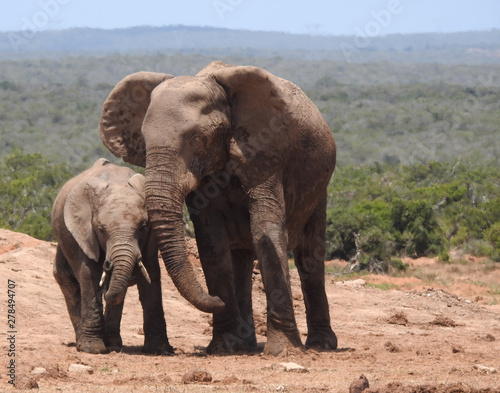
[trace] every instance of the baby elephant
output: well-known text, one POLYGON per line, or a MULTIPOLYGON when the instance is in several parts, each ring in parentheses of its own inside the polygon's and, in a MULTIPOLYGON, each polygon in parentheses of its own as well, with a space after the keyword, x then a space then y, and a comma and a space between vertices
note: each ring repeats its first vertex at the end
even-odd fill
POLYGON ((158 354, 174 352, 167 337, 163 308, 157 246, 148 224, 147 212, 145 206, 144 177, 128 168, 117 166, 104 159, 98 159, 92 167, 69 181, 61 189, 54 203, 52 214, 52 225, 58 242, 53 273, 63 293, 76 335, 77 350, 91 353, 106 353, 111 350, 119 351, 122 345, 120 326, 125 295, 129 285, 137 284, 143 311, 145 341, 143 348, 144 352, 158 354), (103 316, 103 292, 107 307, 103 316))

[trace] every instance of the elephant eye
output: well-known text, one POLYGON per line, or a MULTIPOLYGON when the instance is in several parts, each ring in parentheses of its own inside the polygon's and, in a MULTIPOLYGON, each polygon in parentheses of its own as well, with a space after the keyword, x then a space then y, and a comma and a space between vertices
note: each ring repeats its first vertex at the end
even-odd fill
POLYGON ((100 226, 99 225, 98 229, 100 233, 104 235, 105 234, 105 230, 104 227, 100 226))
POLYGON ((190 141, 190 145, 193 147, 197 147, 201 144, 203 140, 201 135, 200 134, 197 134, 193 135, 190 141))

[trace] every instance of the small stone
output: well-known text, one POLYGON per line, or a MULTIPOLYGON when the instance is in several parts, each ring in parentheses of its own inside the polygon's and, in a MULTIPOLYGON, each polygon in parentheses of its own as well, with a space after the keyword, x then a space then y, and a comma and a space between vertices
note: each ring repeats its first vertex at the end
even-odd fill
POLYGON ((37 376, 38 375, 42 375, 47 373, 47 370, 45 368, 41 367, 36 367, 31 371, 31 375, 37 376))
POLYGON ((483 374, 493 374, 497 373, 497 369, 493 367, 490 367, 479 364, 475 364, 474 367, 477 370, 483 374))
POLYGON ((81 364, 70 364, 68 371, 70 372, 77 373, 81 373, 81 374, 85 373, 89 374, 93 374, 94 371, 92 367, 83 365, 81 364))
POLYGON ((360 377, 352 382, 349 388, 349 393, 360 393, 362 392, 369 387, 369 382, 366 377, 362 374, 360 377))
POLYGON ((341 285, 351 288, 356 288, 363 287, 366 285, 366 281, 362 279, 357 279, 353 280, 343 281, 341 285))
POLYGON ((278 364, 285 370, 283 371, 287 372, 308 373, 309 371, 308 369, 296 363, 292 362, 285 362, 278 364))
POLYGON ((206 382, 211 382, 212 380, 212 375, 209 373, 203 370, 196 369, 188 372, 183 375, 182 380, 183 384, 206 382))

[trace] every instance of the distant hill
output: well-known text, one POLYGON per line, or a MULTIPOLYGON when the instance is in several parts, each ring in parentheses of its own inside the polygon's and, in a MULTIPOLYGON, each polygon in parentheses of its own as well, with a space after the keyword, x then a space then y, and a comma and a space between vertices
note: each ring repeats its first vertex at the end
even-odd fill
POLYGON ((141 26, 132 28, 108 30, 85 28, 77 28, 65 30, 27 31, 0 33, 0 60, 16 58, 79 55, 92 55, 156 53, 165 53, 200 54, 214 56, 274 57, 297 58, 313 60, 325 59, 352 62, 390 61, 417 63, 422 62, 461 63, 475 64, 484 63, 500 63, 500 30, 476 32, 440 33, 429 33, 404 35, 398 34, 374 37, 299 35, 274 32, 264 32, 203 27, 170 26, 162 27, 141 26))

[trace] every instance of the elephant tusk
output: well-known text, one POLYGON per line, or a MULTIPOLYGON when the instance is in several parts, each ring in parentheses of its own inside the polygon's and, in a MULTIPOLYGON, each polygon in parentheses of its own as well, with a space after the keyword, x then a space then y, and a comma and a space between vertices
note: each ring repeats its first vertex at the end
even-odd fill
POLYGON ((106 271, 103 271, 103 273, 100 280, 99 285, 99 287, 102 287, 105 281, 106 277, 106 271))
POLYGON ((141 272, 148 283, 149 284, 151 284, 151 280, 146 268, 143 264, 142 261, 139 261, 138 263, 139 269, 140 267, 141 272))

